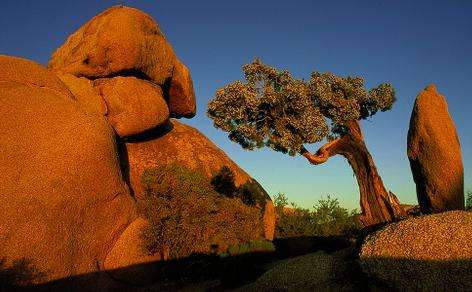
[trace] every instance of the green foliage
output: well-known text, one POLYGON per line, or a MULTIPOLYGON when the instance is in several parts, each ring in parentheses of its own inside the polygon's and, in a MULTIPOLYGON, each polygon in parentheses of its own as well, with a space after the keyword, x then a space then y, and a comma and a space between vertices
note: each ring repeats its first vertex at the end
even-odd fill
POLYGON ((265 191, 256 180, 252 180, 247 182, 238 188, 238 195, 243 202, 248 205, 258 205, 262 208, 265 208, 266 200, 270 199, 270 198, 265 191))
POLYGON ((310 210, 302 208, 293 204, 292 204, 290 208, 286 207, 281 213, 277 213, 278 217, 277 221, 276 226, 275 236, 279 238, 305 236, 313 236, 317 235, 316 224, 313 222, 310 210))
POLYGON ((145 170, 142 177, 142 181, 145 188, 143 212, 150 223, 142 232, 143 245, 145 251, 151 254, 169 252, 170 258, 182 258, 198 253, 208 254, 214 252, 220 253, 226 251, 228 246, 261 238, 262 229, 259 209, 244 205, 241 200, 228 198, 217 193, 210 184, 210 180, 198 171, 193 171, 179 165, 174 164, 167 166, 145 170))
POLYGON ((211 179, 211 183, 214 189, 219 193, 224 195, 228 197, 233 197, 237 191, 237 187, 235 185, 235 180, 233 171, 228 167, 227 166, 223 166, 211 179))
POLYGON ((244 204, 252 206, 256 204, 263 208, 265 205, 265 200, 269 198, 264 190, 256 181, 252 180, 247 182, 239 187, 236 187, 235 182, 235 176, 233 171, 227 166, 223 166, 211 179, 211 184, 216 192, 227 197, 231 198, 235 197, 240 199, 244 204))
POLYGON ((378 111, 390 110, 395 100, 395 92, 390 84, 382 84, 377 87, 366 91, 362 77, 342 77, 329 73, 313 72, 309 81, 296 79, 286 70, 280 71, 263 63, 256 59, 252 63, 243 66, 245 82, 235 81, 217 90, 214 99, 210 101, 207 112, 209 117, 213 119, 215 127, 220 128, 229 133, 229 138, 249 150, 266 146, 278 151, 292 155, 299 153, 303 144, 310 144, 318 142, 330 136, 329 132, 335 135, 342 135, 347 131, 345 126, 349 121, 365 119, 373 115, 378 111), (330 121, 331 127, 326 123, 330 121))
POLYGON ((284 207, 288 205, 289 204, 287 196, 283 193, 281 193, 279 192, 278 194, 274 196, 273 201, 274 206, 277 211, 278 212, 282 212, 284 207))
POLYGON ((357 210, 353 210, 350 212, 346 209, 340 206, 337 199, 333 199, 328 195, 326 199, 320 199, 314 207, 314 211, 312 213, 312 217, 317 226, 317 233, 324 236, 331 235, 338 235, 351 230, 358 228, 357 222, 358 220, 358 214, 357 210))
POLYGON ((258 240, 254 241, 246 242, 240 244, 234 245, 229 246, 228 250, 228 254, 232 256, 237 255, 248 253, 259 252, 271 252, 275 251, 275 247, 272 242, 264 240, 258 240))
POLYGON ((280 193, 274 197, 274 204, 277 214, 276 237, 320 236, 341 235, 358 228, 357 211, 355 210, 350 212, 346 209, 341 207, 337 199, 334 199, 329 196, 325 199, 321 198, 312 210, 299 207, 292 202, 289 207, 287 198, 284 194, 280 193))
POLYGON ((256 205, 256 199, 254 195, 254 191, 251 189, 251 185, 247 184, 245 184, 238 189, 238 195, 242 202, 247 205, 256 205))

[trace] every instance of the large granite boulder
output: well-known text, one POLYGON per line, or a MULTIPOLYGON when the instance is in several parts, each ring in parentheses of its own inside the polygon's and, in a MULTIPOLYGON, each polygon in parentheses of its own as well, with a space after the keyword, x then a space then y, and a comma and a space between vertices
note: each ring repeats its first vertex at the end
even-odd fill
POLYGON ((136 217, 136 206, 121 173, 114 132, 103 116, 83 110, 80 103, 71 97, 70 93, 53 73, 33 62, 16 58, 1 57, 0 61, 13 73, 0 76, 0 188, 0 258, 6 261, 5 265, 21 260, 27 261, 40 276, 34 280, 42 282, 75 275, 93 272, 103 268, 105 258, 117 239, 136 217))
POLYGON ((167 41, 156 22, 147 14, 139 10, 123 6, 114 6, 94 17, 75 32, 67 40, 53 55, 49 63, 49 68, 71 74, 78 77, 86 77, 91 79, 120 76, 133 76, 150 81, 157 85, 162 86, 167 100, 171 102, 171 115, 177 117, 192 117, 195 113, 195 99, 192 82, 189 71, 176 57, 171 46, 167 41))
POLYGON ((178 118, 183 117, 189 118, 193 117, 196 113, 196 106, 192 79, 188 69, 183 63, 177 62, 174 67, 173 74, 169 89, 168 98, 168 103, 170 112, 172 117, 178 118))
POLYGON ((57 77, 59 78, 70 91, 74 97, 76 99, 81 103, 83 108, 89 111, 105 116, 107 115, 107 106, 104 99, 100 95, 98 89, 93 87, 93 81, 90 80, 84 77, 77 77, 71 74, 67 73, 60 72, 56 72, 57 77))
POLYGON ((61 81, 58 77, 53 74, 46 68, 30 60, 21 58, 3 55, 0 55, 0 82, 11 82, 31 86, 39 87, 49 91, 56 95, 72 99, 76 99, 70 91, 61 81))
POLYGON ((138 79, 134 77, 123 77, 119 77, 99 79, 93 82, 100 94, 105 101, 107 108, 107 112, 106 117, 117 133, 121 137, 128 137, 145 132, 163 124, 169 119, 169 110, 163 96, 162 89, 150 82, 138 79))
POLYGON ((454 123, 448 111, 446 99, 438 93, 434 85, 430 85, 418 95, 412 112, 408 134, 408 155, 417 191, 418 201, 423 214, 443 212, 449 210, 459 210, 464 209, 464 198, 463 167, 460 144, 454 123))
POLYGON ((77 76, 91 78, 107 77, 119 75, 132 75, 136 74, 151 80, 158 85, 162 85, 171 77, 176 57, 171 46, 165 38, 156 22, 147 14, 137 9, 121 6, 114 6, 94 17, 72 34, 62 46, 55 51, 49 63, 49 67, 53 69, 59 69, 77 76))
POLYGON ((352 279, 357 276, 352 267, 356 265, 350 257, 351 250, 347 249, 328 254, 321 251, 287 259, 277 262, 274 267, 267 271, 252 284, 243 287, 236 291, 337 291, 362 291, 364 287, 359 285, 359 279, 352 279))
POLYGON ((361 264, 364 272, 382 282, 391 288, 400 291, 467 291, 471 289, 472 277, 472 245, 470 244, 472 236, 472 213, 463 211, 451 211, 443 213, 413 218, 389 225, 383 229, 368 236, 362 246, 360 257, 361 264))

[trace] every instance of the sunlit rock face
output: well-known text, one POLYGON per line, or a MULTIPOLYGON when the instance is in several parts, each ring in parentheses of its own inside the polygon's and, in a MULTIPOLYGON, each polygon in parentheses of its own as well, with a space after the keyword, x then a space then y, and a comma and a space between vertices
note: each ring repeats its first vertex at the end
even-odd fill
POLYGON ((472 236, 472 213, 464 211, 449 211, 443 213, 407 219, 398 223, 391 224, 379 231, 368 236, 362 246, 360 259, 363 270, 369 275, 381 281, 391 289, 402 291, 465 291, 469 289, 472 282, 472 246, 469 241, 472 236))
POLYGON ((162 89, 150 82, 138 79, 134 77, 120 77, 104 78, 93 81, 94 84, 106 104, 107 110, 107 119, 120 137, 127 137, 142 133, 165 123, 169 117, 169 109, 164 99, 162 89))
MULTIPOLYGON (((144 168, 174 163, 202 171, 209 177, 224 165, 234 170, 238 186, 247 182, 257 183, 241 169, 221 150, 197 130, 171 119, 195 116, 196 108, 192 80, 188 68, 178 60, 156 23, 149 15, 133 8, 115 6, 96 16, 80 28, 54 53, 47 68, 25 59, 0 55, 0 264, 8 268, 20 262, 25 270, 32 271, 30 283, 44 283, 43 287, 61 290, 92 287, 97 291, 119 289, 131 285, 145 285, 155 280, 155 272, 149 264, 167 257, 163 254, 149 254, 144 251, 141 237, 142 229, 150 223, 139 215, 137 206, 141 197, 140 176, 144 168), (168 125, 173 125, 169 130, 159 132, 168 125)), ((275 222, 268 206, 272 204, 268 195, 264 204, 256 206, 264 225, 265 237, 272 240, 275 222)))
POLYGON ((0 163, 0 259, 5 259, 8 267, 12 262, 24 259, 34 272, 32 280, 41 282, 96 271, 117 238, 136 217, 136 206, 123 179, 117 154, 115 134, 104 117, 85 110, 53 73, 32 61, 2 56, 0 60, 0 68, 8 68, 11 74, 0 76, 0 163))
POLYGON ((49 67, 53 69, 60 69, 73 75, 92 79, 126 74, 139 75, 149 79, 159 85, 163 85, 167 79, 171 78, 176 57, 171 46, 166 40, 156 22, 148 15, 136 9, 122 6, 115 6, 97 15, 72 34, 62 46, 55 51, 49 63, 49 67))
POLYGON ((408 155, 416 185, 418 201, 422 212, 426 214, 442 212, 450 210, 460 210, 464 208, 464 187, 463 166, 460 143, 454 123, 448 111, 446 99, 438 93, 434 85, 430 85, 418 95, 412 112, 408 137, 408 155))
POLYGON ((171 117, 193 117, 196 112, 196 106, 192 80, 189 70, 175 55, 171 46, 167 41, 156 22, 147 14, 137 9, 121 6, 115 6, 97 15, 71 35, 63 45, 57 49, 51 58, 48 67, 54 70, 69 73, 75 76, 91 79, 120 76, 132 76, 149 81, 161 88, 164 97, 169 103, 171 117))

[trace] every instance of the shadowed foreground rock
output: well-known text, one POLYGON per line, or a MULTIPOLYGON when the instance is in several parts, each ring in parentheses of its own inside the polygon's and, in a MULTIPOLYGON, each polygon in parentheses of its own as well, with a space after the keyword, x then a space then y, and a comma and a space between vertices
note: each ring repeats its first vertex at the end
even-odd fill
POLYGON ((265 273, 253 284, 243 287, 239 291, 360 291, 358 280, 351 277, 353 274, 351 270, 355 265, 349 260, 350 249, 345 249, 332 254, 328 254, 322 251, 300 256, 290 259, 284 260, 278 263, 271 269, 265 273))
POLYGON ((388 226, 381 230, 367 237, 362 247, 360 257, 363 270, 372 277, 380 280, 387 285, 400 291, 464 291, 472 289, 472 245, 470 244, 472 236, 472 213, 463 211, 450 211, 444 213, 408 219, 388 226))
POLYGON ((408 155, 416 187, 419 205, 423 214, 437 213, 452 210, 464 210, 464 178, 460 144, 454 123, 448 111, 447 103, 444 97, 438 93, 434 85, 430 85, 421 92, 416 99, 411 117, 408 135, 408 155))

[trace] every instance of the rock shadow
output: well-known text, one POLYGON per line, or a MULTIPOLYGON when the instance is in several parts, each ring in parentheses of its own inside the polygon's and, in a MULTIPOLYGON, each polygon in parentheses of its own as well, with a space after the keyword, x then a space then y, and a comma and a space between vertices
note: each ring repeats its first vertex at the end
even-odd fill
MULTIPOLYGON (((195 255, 185 259, 162 262, 154 262, 130 266, 124 268, 81 275, 65 278, 34 286, 21 287, 20 290, 33 291, 173 291, 198 289, 208 291, 225 291, 237 289, 241 291, 255 286, 251 286, 256 280, 275 265, 284 265, 285 261, 275 261, 278 257, 276 253, 253 253, 224 258, 214 255, 195 255), (109 273, 134 275, 136 270, 153 270, 153 284, 145 285, 134 284, 127 282, 114 281, 108 275, 109 273), (271 267, 270 262, 275 262, 271 267)), ((355 258, 356 253, 351 253, 344 264, 348 267, 348 274, 343 276, 343 286, 353 288, 347 291, 470 291, 472 287, 472 263, 470 259, 447 261, 437 261, 387 258, 376 258, 359 260, 355 258)), ((317 283, 304 283, 306 290, 316 290, 317 283)), ((270 291, 258 288, 257 291, 270 291)), ((282 286, 279 291, 286 291, 282 286)), ((326 250, 332 247, 325 246, 326 250)))
POLYGON ((173 124, 171 120, 168 120, 167 122, 162 125, 158 126, 139 134, 124 138, 120 139, 125 143, 138 143, 147 142, 161 137, 168 133, 174 128, 173 124))
POLYGON ((150 141, 161 137, 170 132, 174 127, 170 119, 164 124, 144 132, 140 134, 129 137, 123 138, 117 137, 116 140, 120 166, 122 174, 123 179, 127 184, 129 188, 130 194, 135 198, 135 190, 131 187, 130 176, 130 168, 128 152, 126 143, 142 143, 150 141))
POLYGON ((7 264, 7 260, 3 257, 0 261, 0 291, 15 291, 22 287, 30 285, 33 283, 43 280, 45 275, 37 269, 30 259, 22 258, 14 261, 10 264, 7 264))

